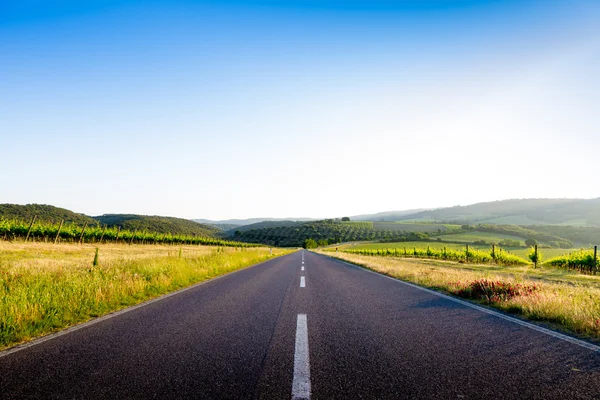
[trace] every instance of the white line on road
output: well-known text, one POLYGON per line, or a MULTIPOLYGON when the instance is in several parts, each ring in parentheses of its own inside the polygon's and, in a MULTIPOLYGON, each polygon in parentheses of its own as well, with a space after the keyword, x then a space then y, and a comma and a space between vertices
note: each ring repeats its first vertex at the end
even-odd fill
POLYGON ((303 265, 301 268, 301 271, 304 271, 305 269, 303 265))
POLYGON ((305 286, 305 277, 303 276, 301 276, 300 285, 301 288, 304 288, 305 286))
POLYGON ((308 339, 307 324, 307 314, 298 314, 297 319, 297 324, 294 359, 294 367, 292 387, 292 399, 297 400, 304 399, 309 400, 311 390, 310 371, 308 339))

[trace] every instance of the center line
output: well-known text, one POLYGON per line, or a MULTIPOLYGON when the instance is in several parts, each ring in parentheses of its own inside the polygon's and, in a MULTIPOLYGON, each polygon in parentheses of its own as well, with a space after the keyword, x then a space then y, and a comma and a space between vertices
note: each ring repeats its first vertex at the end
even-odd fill
POLYGON ((294 367, 292 387, 292 400, 309 400, 311 389, 309 355, 308 340, 307 323, 307 314, 298 314, 297 319, 297 324, 294 359, 294 367))
POLYGON ((300 285, 301 288, 304 288, 305 286, 305 277, 303 276, 301 276, 300 285))
POLYGON ((302 266, 301 269, 301 271, 304 271, 304 266, 302 266))

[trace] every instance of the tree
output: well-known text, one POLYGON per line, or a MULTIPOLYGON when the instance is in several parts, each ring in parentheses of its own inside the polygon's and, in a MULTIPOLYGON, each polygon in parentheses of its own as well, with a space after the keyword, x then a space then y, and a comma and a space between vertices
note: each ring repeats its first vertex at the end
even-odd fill
POLYGON ((536 240, 532 238, 529 238, 525 240, 525 245, 529 247, 532 247, 538 244, 536 240))
POLYGON ((303 244, 303 248, 308 249, 317 248, 318 246, 317 242, 314 239, 310 238, 308 239, 306 239, 303 244))
POLYGON ((346 222, 350 221, 350 218, 348 217, 343 217, 341 220, 344 222, 346 222))

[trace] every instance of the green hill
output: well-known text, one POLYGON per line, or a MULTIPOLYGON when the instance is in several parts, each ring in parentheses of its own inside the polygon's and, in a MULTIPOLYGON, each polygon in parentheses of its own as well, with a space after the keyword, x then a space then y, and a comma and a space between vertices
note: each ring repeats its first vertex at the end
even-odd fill
POLYGON ((467 206, 460 206, 424 211, 400 217, 400 220, 409 220, 413 221, 424 220, 442 222, 449 222, 470 224, 475 223, 523 225, 562 225, 600 227, 600 198, 595 199, 517 199, 480 203, 467 206))
POLYGON ((0 218, 8 220, 18 220, 29 221, 35 216, 37 216, 37 221, 41 221, 55 223, 59 223, 62 219, 66 223, 81 225, 87 223, 90 225, 96 225, 98 222, 92 218, 83 214, 79 214, 69 210, 49 205, 35 204, 20 205, 14 204, 0 204, 0 218))
POLYGON ((256 229, 273 228, 277 228, 293 226, 302 224, 302 222, 296 221, 290 221, 284 220, 282 221, 265 221, 254 223, 247 225, 237 226, 225 232, 225 236, 235 236, 236 232, 245 232, 250 231, 256 229))
POLYGON ((154 216, 150 216, 130 214, 104 214, 106 215, 92 217, 96 220, 111 227, 119 227, 123 229, 151 232, 179 234, 212 237, 218 235, 221 231, 218 227, 202 224, 189 220, 171 217, 154 216))

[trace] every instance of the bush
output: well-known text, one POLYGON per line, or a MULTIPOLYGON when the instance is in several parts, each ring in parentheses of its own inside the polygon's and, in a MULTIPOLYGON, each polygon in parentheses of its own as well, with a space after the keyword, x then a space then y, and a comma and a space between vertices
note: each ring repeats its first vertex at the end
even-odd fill
POLYGON ((498 281, 493 281, 485 279, 471 281, 465 286, 454 292, 457 295, 461 297, 478 300, 482 300, 489 304, 506 301, 518 296, 530 295, 539 290, 539 286, 534 284, 532 285, 527 285, 498 281))

